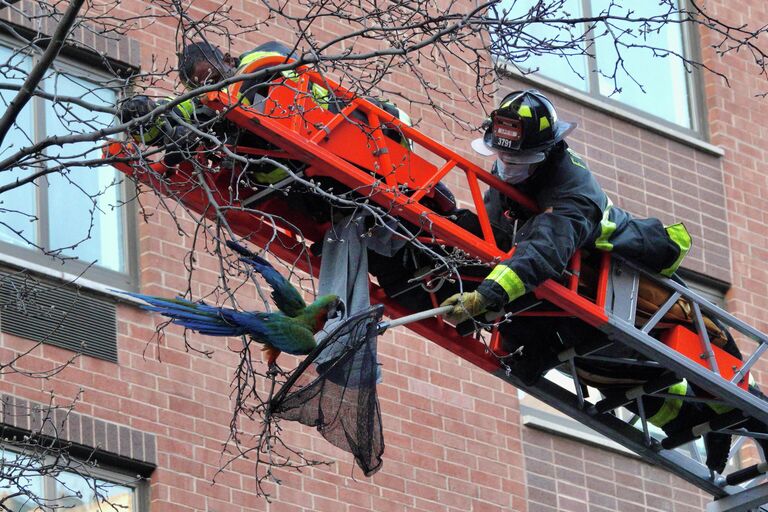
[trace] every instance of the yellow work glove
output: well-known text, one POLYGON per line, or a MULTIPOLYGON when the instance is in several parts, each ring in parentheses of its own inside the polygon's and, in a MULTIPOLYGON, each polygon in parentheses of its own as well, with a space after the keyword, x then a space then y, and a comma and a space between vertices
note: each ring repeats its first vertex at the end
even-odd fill
POLYGON ((443 302, 440 306, 453 306, 453 309, 443 315, 444 319, 452 323, 456 324, 487 311, 487 301, 485 297, 477 291, 454 294, 443 302))

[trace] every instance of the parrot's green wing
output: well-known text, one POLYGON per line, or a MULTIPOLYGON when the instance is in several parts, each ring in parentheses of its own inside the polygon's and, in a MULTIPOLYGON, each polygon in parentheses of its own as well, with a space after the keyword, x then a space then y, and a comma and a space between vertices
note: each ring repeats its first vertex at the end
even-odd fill
POLYGON ((243 256, 240 261, 248 263, 259 273, 260 273, 271 286, 273 290, 272 297, 280 311, 289 316, 294 317, 300 315, 306 306, 305 302, 296 288, 266 260, 253 253, 242 246, 232 241, 227 241, 228 246, 243 256))
POLYGON ((283 352, 296 355, 305 355, 311 352, 316 346, 316 342, 312 331, 304 325, 288 317, 280 315, 269 315, 269 317, 265 322, 259 336, 255 336, 256 340, 269 344, 283 352))

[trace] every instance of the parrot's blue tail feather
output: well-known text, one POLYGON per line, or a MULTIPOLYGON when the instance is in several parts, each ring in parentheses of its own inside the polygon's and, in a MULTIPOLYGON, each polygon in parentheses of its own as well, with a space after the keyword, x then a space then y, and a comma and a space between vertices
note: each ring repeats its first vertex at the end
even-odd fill
POLYGON ((169 299, 136 293, 124 292, 128 295, 140 299, 149 304, 149 306, 142 306, 147 310, 159 313, 171 319, 173 323, 207 335, 220 336, 237 336, 247 333, 248 329, 237 321, 237 316, 235 311, 210 306, 200 302, 198 303, 189 301, 180 297, 169 299))

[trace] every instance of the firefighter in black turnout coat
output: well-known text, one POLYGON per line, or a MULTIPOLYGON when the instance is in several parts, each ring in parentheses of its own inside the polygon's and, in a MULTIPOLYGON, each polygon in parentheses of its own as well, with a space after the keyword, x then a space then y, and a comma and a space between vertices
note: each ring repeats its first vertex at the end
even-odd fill
POLYGON ((473 149, 486 156, 496 156, 493 172, 536 201, 542 213, 527 212, 497 191, 490 190, 485 199, 492 221, 501 226, 514 222, 520 224, 514 231, 515 252, 512 257, 496 266, 475 292, 454 295, 443 303, 456 305, 448 320, 459 321, 487 310, 500 310, 503 306, 530 291, 547 279, 560 277, 577 248, 592 248, 613 252, 628 259, 641 262, 650 269, 668 276, 675 272, 690 248, 691 238, 682 223, 665 227, 657 218, 635 219, 628 213, 613 205, 581 158, 571 150, 563 139, 576 125, 558 120, 553 105, 545 96, 534 90, 512 92, 503 99, 499 108, 492 112, 483 138, 473 141, 473 149))
MULTIPOLYGON (((639 219, 613 205, 580 156, 570 149, 564 139, 576 126, 572 123, 560 121, 551 102, 536 90, 525 90, 508 94, 486 122, 484 137, 473 141, 472 147, 479 154, 496 157, 492 172, 536 201, 540 209, 539 214, 527 210, 492 188, 486 195, 485 202, 492 223, 505 229, 511 235, 516 248, 512 256, 498 264, 475 291, 455 294, 442 303, 455 306, 445 318, 456 323, 490 310, 497 311, 530 291, 547 279, 560 277, 576 250, 582 248, 613 252, 627 259, 642 263, 649 269, 667 276, 674 274, 691 247, 691 239, 683 224, 663 225, 657 218, 639 219)), ((513 352, 522 346, 522 357, 509 362, 526 385, 534 385, 556 353, 580 342, 595 340, 605 335, 597 329, 570 318, 513 317, 499 326, 506 351, 513 352)), ((711 413, 705 406, 682 399, 697 392, 684 379, 667 389, 668 398, 649 396, 642 399, 648 421, 669 434, 694 423, 705 421, 711 413)), ((646 369, 615 363, 580 361, 577 370, 583 383, 596 387, 608 396, 660 377, 663 369, 646 369)), ((727 436, 718 435, 705 437, 708 451, 707 466, 720 473, 725 465, 731 438, 727 436)), ((630 349, 614 344, 600 354, 617 358, 639 356, 630 349)))

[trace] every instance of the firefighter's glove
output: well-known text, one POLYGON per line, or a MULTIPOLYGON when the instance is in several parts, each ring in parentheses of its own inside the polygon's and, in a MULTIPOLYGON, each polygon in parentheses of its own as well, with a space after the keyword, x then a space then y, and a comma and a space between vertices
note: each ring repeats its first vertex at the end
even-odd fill
POLYGON ((443 315, 444 319, 452 323, 457 324, 483 313, 487 310, 488 301, 479 291, 474 291, 455 294, 444 301, 440 306, 453 306, 453 309, 443 315))
POLYGON ((163 161, 167 166, 172 167, 191 157, 192 149, 199 144, 199 138, 191 130, 183 126, 179 125, 171 128, 164 138, 165 155, 163 161))

